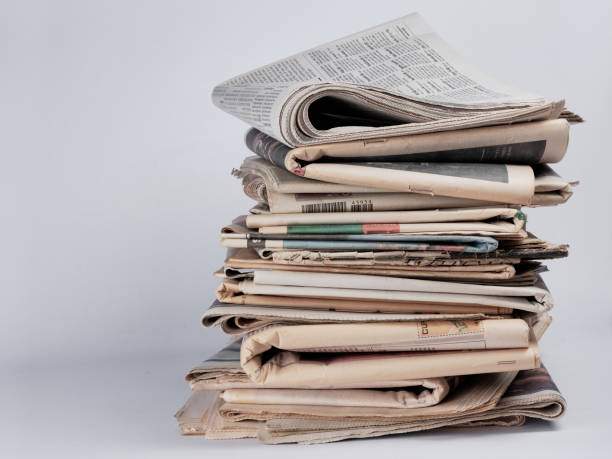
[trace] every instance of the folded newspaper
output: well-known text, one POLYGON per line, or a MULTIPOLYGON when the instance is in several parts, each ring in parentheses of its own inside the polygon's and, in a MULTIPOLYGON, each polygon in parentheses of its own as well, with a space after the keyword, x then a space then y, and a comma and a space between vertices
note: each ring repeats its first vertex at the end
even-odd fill
MULTIPOLYGON (((270 259, 260 257, 253 249, 232 249, 225 261, 224 266, 214 274, 219 278, 241 280, 252 278, 255 269, 267 269, 310 272, 323 272, 349 274, 363 274, 456 281, 483 283, 534 285, 537 280, 536 274, 546 271, 546 267, 537 262, 517 259, 496 260, 492 262, 477 264, 463 263, 451 264, 456 260, 444 258, 449 264, 437 264, 421 265, 415 264, 397 265, 381 263, 377 264, 358 264, 348 265, 344 264, 300 263, 299 258, 292 264, 289 259, 282 263, 277 263, 270 259)), ((474 259, 479 262, 483 260, 474 259)))
POLYGON ((513 311, 509 308, 478 306, 415 304, 395 302, 387 305, 379 302, 324 300, 300 303, 287 299, 284 305, 275 306, 273 301, 266 298, 261 302, 269 304, 228 304, 215 301, 202 317, 202 324, 206 327, 220 326, 225 333, 239 337, 271 325, 333 323, 356 323, 401 322, 432 320, 458 320, 492 318, 508 317, 513 311))
MULTIPOLYGON (((367 323, 352 322, 331 324, 323 322, 315 325, 269 327, 256 331, 245 338, 251 342, 242 350, 243 340, 234 341, 211 357, 191 369, 185 377, 193 390, 220 390, 240 388, 306 388, 310 389, 400 387, 409 379, 435 378, 448 375, 424 376, 414 374, 438 371, 452 373, 452 376, 482 372, 501 372, 515 370, 521 366, 537 368, 539 355, 532 336, 528 337, 525 322, 529 325, 538 340, 552 320, 548 314, 542 313, 519 319, 493 320, 471 319, 449 320, 433 319, 409 322, 377 322, 374 326, 377 330, 362 337, 356 336, 355 331, 367 330, 367 323), (260 364, 277 365, 279 353, 289 353, 298 368, 306 364, 304 370, 306 378, 313 378, 324 368, 317 364, 311 365, 305 360, 317 355, 333 357, 339 354, 320 352, 306 352, 301 355, 305 358, 300 361, 298 352, 276 349, 277 356, 276 360, 270 353, 262 355, 272 360, 258 360, 256 351, 261 350, 260 343, 271 343, 270 339, 276 339, 274 330, 280 331, 282 336, 290 337, 283 345, 293 348, 298 347, 296 337, 309 343, 326 344, 313 336, 313 332, 321 331, 328 340, 338 339, 328 332, 339 330, 345 345, 351 340, 369 341, 375 346, 393 345, 383 340, 389 326, 395 327, 400 334, 394 346, 410 346, 401 331, 412 330, 412 340, 437 341, 437 345, 446 346, 457 337, 459 346, 465 346, 458 341, 469 342, 471 337, 482 346, 486 346, 488 340, 492 342, 509 338, 515 345, 528 347, 509 349, 409 352, 394 351, 344 354, 356 358, 337 361, 333 365, 333 379, 327 376, 317 384, 308 385, 299 377, 289 383, 291 375, 284 372, 291 367, 278 368, 273 373, 259 374, 252 378, 260 364), (386 369, 390 380, 385 381, 380 373, 374 381, 366 379, 379 367, 386 369), (242 359, 249 359, 249 374, 244 368, 242 359), (484 322, 491 326, 487 335, 484 322), (360 357, 370 354, 370 360, 360 357), (403 365, 408 365, 405 371, 401 371, 403 365), (412 373, 414 377, 408 378, 407 373, 412 373), (261 378, 273 378, 263 382, 261 378)), ((479 344, 466 344, 475 348, 479 344)))
MULTIPOLYGON (((379 188, 323 182, 302 177, 291 173, 258 156, 249 156, 243 162, 239 169, 234 169, 233 174, 242 179, 245 194, 263 205, 254 207, 251 213, 308 213, 331 212, 350 212, 429 209, 436 208, 487 207, 500 206, 492 201, 470 199, 405 192, 393 192, 379 188)), ((549 165, 541 164, 533 167, 534 179, 533 199, 530 206, 549 206, 561 204, 567 201, 573 193, 572 188, 578 182, 570 182, 560 177, 549 165)))
MULTIPOLYGON (((335 420, 330 421, 299 418, 292 421, 278 416, 271 416, 258 430, 258 438, 266 443, 316 443, 334 441, 352 438, 365 438, 393 434, 399 434, 445 427, 517 426, 523 424, 526 418, 533 418, 547 420, 557 420, 565 414, 566 402, 546 369, 542 368, 520 371, 499 398, 499 390, 504 387, 504 381, 496 383, 488 382, 498 391, 486 402, 478 398, 483 392, 466 395, 456 393, 456 398, 451 395, 439 404, 431 407, 431 411, 452 412, 449 414, 396 422, 382 422, 374 420, 357 421, 335 420), (475 405, 479 400, 481 405, 469 410, 456 405, 469 400, 475 405)), ((231 407, 220 405, 219 416, 227 415, 231 407)), ((473 382, 482 391, 483 387, 473 382)), ((468 382, 465 389, 469 390, 468 382)))
MULTIPOLYGON (((245 223, 248 228, 258 228, 259 233, 274 234, 374 234, 387 233, 450 234, 457 235, 462 234, 488 236, 503 236, 519 238, 527 237, 524 228, 526 216, 521 210, 503 207, 481 208, 419 210, 407 211, 355 212, 296 214, 282 214, 250 215, 246 216, 245 223)), ((224 228, 223 233, 244 231, 235 227, 236 221, 231 225, 224 228)))
MULTIPOLYGON (((532 166, 528 165, 499 163, 495 158, 489 158, 483 147, 453 150, 453 156, 439 152, 424 154, 405 154, 406 150, 414 148, 415 140, 422 140, 423 135, 392 139, 396 144, 401 140, 409 144, 396 146, 379 142, 376 152, 358 149, 344 143, 292 149, 255 129, 247 133, 246 142, 249 149, 269 161, 290 171, 299 177, 349 186, 365 186, 383 191, 390 191, 438 197, 450 197, 454 199, 481 200, 484 195, 488 201, 518 205, 529 205, 533 206, 551 204, 547 199, 550 195, 549 191, 545 196, 537 197, 538 182, 536 172, 544 176, 539 180, 548 183, 552 180, 545 175, 553 170, 542 164, 532 166)), ((481 130, 502 128, 481 128, 465 130, 453 135, 470 134, 477 142, 487 138, 481 130)), ((435 145, 441 145, 440 134, 430 134, 431 138, 427 152, 435 145)), ((533 162, 526 158, 504 158, 505 162, 533 162)), ((507 129, 528 129, 521 125, 507 129)), ((526 123, 532 129, 537 123, 526 123)))
POLYGON ((451 384, 455 386, 460 377, 451 377, 449 378, 426 378, 407 381, 404 388, 395 390, 361 389, 272 389, 248 388, 226 389, 219 396, 228 403, 247 404, 281 405, 293 404, 347 407, 408 408, 432 406, 441 402, 451 389, 451 384))
POLYGON ((403 266, 448 266, 479 265, 505 263, 517 263, 524 260, 541 260, 568 257, 568 246, 545 243, 540 247, 505 248, 490 252, 477 254, 464 252, 463 253, 418 251, 360 251, 356 250, 350 251, 301 250, 283 249, 256 249, 259 256, 264 259, 269 259, 279 264, 286 263, 298 265, 390 265, 403 266))
POLYGON ((301 235, 289 234, 285 235, 269 234, 258 234, 254 235, 248 233, 244 234, 222 234, 221 246, 229 248, 282 249, 358 250, 407 250, 411 251, 484 253, 494 251, 498 246, 498 242, 494 239, 489 237, 434 235, 429 236, 404 234, 357 234, 301 235))
POLYGON ((529 340, 530 328, 522 319, 500 319, 496 320, 458 320, 448 321, 436 320, 415 322, 293 325, 272 326, 253 332, 244 338, 241 349, 241 367, 251 380, 264 386, 313 389, 405 387, 408 380, 536 368, 540 365, 537 343, 529 340))
MULTIPOLYGON (((294 397, 281 404, 263 404, 259 394, 258 403, 235 403, 223 401, 224 396, 215 391, 195 391, 176 415, 181 431, 184 435, 204 435, 208 439, 258 438, 265 443, 275 444, 288 443, 323 443, 355 438, 366 438, 451 427, 476 429, 486 427, 509 427, 522 425, 527 418, 557 420, 565 414, 566 402, 546 369, 542 367, 537 369, 464 377, 458 386, 433 406, 406 406, 402 408, 378 406, 338 406, 332 403, 323 406, 314 404, 302 405, 313 395, 296 393, 294 397)), ((376 394, 392 400, 401 400, 402 394, 393 391, 385 396, 385 392, 380 391, 376 394)), ((260 392, 267 389, 254 389, 260 392)))
MULTIPOLYGON (((579 122, 580 117, 564 110, 564 101, 547 102, 539 96, 513 88, 486 75, 465 61, 429 27, 419 14, 412 14, 361 32, 339 39, 235 77, 217 86, 213 92, 213 101, 218 107, 287 145, 295 146, 411 135, 540 120, 553 120, 560 117, 579 122)), ((536 150, 543 156, 549 143, 545 138, 535 137, 544 143, 536 150)))
POLYGON ((252 304, 252 297, 260 295, 269 296, 315 298, 329 299, 372 300, 383 303, 399 301, 420 304, 432 304, 499 307, 537 313, 550 310, 554 305, 550 293, 540 278, 534 286, 506 286, 424 280, 386 276, 288 271, 256 270, 252 280, 224 280, 217 289, 217 299, 222 302, 231 303, 244 303, 238 298, 249 295, 247 304, 252 304))

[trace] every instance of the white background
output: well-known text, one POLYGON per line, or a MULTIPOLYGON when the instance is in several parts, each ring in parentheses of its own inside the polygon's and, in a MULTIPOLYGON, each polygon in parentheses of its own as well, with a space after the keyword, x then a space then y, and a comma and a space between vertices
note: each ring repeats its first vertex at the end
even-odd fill
POLYGON ((286 0, 205 2, 111 1, 2 2, 0 14, 0 124, 1 282, 2 328, 0 336, 2 424, 0 448, 6 457, 203 457, 209 455, 299 456, 352 454, 363 458, 390 454, 471 456, 486 452, 501 457, 604 455, 609 451, 611 360, 610 248, 611 124, 608 112, 612 103, 612 10, 609 2, 343 1, 291 2, 286 0), (227 78, 310 47, 417 10, 448 41, 482 69, 504 81, 553 99, 562 98, 588 122, 573 128, 569 152, 557 171, 582 182, 568 205, 528 211, 530 229, 546 240, 571 243, 570 259, 552 262, 545 278, 556 300, 553 324, 542 342, 543 360, 570 404, 567 416, 556 424, 537 423, 513 430, 422 434, 308 447, 259 445, 255 440, 218 442, 180 436, 172 416, 190 392, 182 379, 187 369, 213 352, 225 339, 219 331, 202 329, 198 319, 212 299, 216 282, 210 274, 221 265, 224 252, 218 245, 218 229, 251 205, 230 173, 246 153, 242 143, 246 125, 215 108, 208 97, 214 85, 227 78))

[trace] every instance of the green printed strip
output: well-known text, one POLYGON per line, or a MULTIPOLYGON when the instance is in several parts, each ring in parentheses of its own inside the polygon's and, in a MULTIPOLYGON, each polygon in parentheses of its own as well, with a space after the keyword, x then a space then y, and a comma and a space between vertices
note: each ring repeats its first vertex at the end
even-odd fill
POLYGON ((360 224, 350 224, 328 225, 323 224, 321 225, 291 225, 287 226, 287 234, 363 234, 362 225, 360 224))

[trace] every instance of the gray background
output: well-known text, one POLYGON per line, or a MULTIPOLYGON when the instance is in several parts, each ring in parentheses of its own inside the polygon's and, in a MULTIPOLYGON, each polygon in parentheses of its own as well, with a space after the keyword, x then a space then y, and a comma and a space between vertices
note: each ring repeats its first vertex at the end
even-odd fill
POLYGON ((2 330, 0 335, 3 456, 201 457, 205 454, 293 455, 350 454, 366 457, 388 453, 466 456, 487 450, 500 457, 538 453, 602 455, 612 426, 605 417, 612 407, 609 394, 612 317, 610 306, 610 137, 612 12, 609 2, 350 1, 104 2, 1 2, 0 13, 0 85, 2 250, 1 265, 2 330), (544 239, 571 243, 571 259, 551 262, 545 278, 556 300, 553 325, 542 342, 543 359, 569 401, 569 415, 557 424, 536 423, 514 430, 425 434, 311 447, 266 447, 254 441, 216 442, 180 437, 172 416, 189 393, 182 375, 226 340, 218 331, 201 329, 198 319, 211 300, 216 283, 211 273, 221 265, 224 252, 218 245, 219 227, 251 205, 230 173, 246 153, 241 140, 247 126, 212 106, 209 95, 213 86, 229 77, 324 42, 414 11, 420 11, 438 32, 478 66, 505 81, 553 99, 564 97, 588 122, 573 128, 569 152, 556 169, 566 177, 583 181, 569 203, 561 207, 528 211, 530 229, 544 239))

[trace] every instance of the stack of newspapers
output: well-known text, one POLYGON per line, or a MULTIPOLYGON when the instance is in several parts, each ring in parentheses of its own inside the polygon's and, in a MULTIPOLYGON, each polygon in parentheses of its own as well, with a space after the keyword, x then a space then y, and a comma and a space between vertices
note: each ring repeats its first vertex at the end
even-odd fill
POLYGON ((214 302, 201 319, 205 327, 219 327, 231 337, 229 345, 189 371, 186 378, 194 392, 176 415, 182 433, 201 435, 211 439, 257 438, 266 443, 317 443, 451 427, 472 428, 522 425, 528 417, 555 421, 564 414, 566 403, 540 359, 538 342, 550 323, 553 300, 541 277, 545 260, 568 256, 568 246, 543 239, 527 230, 527 208, 563 204, 572 194, 572 186, 547 164, 561 161, 567 150, 570 123, 583 121, 565 108, 564 101, 551 102, 496 81, 466 62, 433 32, 416 13, 290 57, 229 80, 213 89, 214 104, 250 124, 245 146, 252 152, 233 173, 242 180, 245 194, 257 201, 248 215, 239 216, 221 229, 221 245, 228 248, 214 302))

